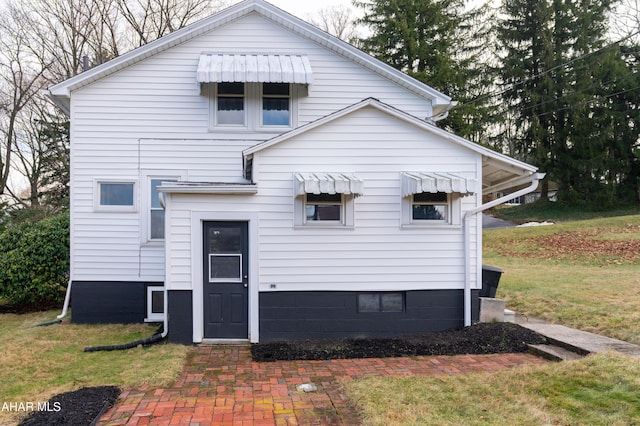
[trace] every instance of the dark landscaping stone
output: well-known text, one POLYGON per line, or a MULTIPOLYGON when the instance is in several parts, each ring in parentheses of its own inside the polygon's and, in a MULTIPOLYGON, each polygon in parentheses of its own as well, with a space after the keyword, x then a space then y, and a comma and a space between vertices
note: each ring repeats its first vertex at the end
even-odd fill
POLYGON ((448 355, 528 352, 528 344, 539 344, 546 343, 546 339, 537 333, 516 324, 494 322, 496 323, 480 323, 466 328, 413 336, 389 338, 297 340, 254 344, 251 349, 253 361, 268 362, 282 360, 316 360, 358 358, 374 358, 423 355, 448 355))
POLYGON ((82 426, 94 424, 94 421, 110 407, 113 406, 121 392, 119 388, 112 386, 83 388, 75 391, 63 393, 55 396, 50 399, 47 404, 43 404, 40 411, 35 411, 21 422, 18 426, 82 426))

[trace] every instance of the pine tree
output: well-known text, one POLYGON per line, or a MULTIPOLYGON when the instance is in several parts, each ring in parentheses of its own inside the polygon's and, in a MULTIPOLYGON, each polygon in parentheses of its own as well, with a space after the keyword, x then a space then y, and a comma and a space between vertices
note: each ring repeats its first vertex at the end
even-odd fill
MULTIPOLYGON (((611 177, 616 165, 605 156, 613 151, 613 141, 611 137, 612 125, 604 126, 613 113, 612 104, 608 94, 620 77, 611 77, 615 69, 620 67, 620 56, 612 55, 604 48, 607 17, 613 3, 608 0, 505 0, 503 4, 504 19, 499 23, 498 39, 503 52, 501 72, 504 106, 515 118, 517 141, 515 145, 517 157, 534 163, 547 173, 547 178, 558 183, 561 196, 577 201, 596 203, 612 201, 615 191, 607 191, 607 185, 613 185, 611 177)), ((547 197, 548 179, 542 185, 542 196, 547 197)))
POLYGON ((450 96, 463 107, 454 109, 443 123, 446 128, 475 141, 481 140, 485 129, 477 117, 486 113, 486 105, 481 102, 467 103, 471 99, 479 97, 492 86, 487 82, 488 74, 478 57, 485 48, 483 37, 489 32, 486 28, 488 8, 464 12, 464 0, 374 0, 369 2, 355 1, 355 5, 365 11, 359 22, 370 28, 372 36, 360 41, 360 47, 375 57, 450 96))

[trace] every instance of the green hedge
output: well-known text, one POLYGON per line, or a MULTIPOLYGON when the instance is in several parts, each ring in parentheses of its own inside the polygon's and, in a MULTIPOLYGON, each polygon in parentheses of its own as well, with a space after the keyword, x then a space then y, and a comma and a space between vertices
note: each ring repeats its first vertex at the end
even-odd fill
POLYGON ((67 212, 33 223, 23 223, 9 227, 0 234, 0 297, 12 305, 21 306, 28 306, 39 305, 47 306, 60 301, 64 295, 63 291, 68 282, 69 272, 69 214, 67 212))

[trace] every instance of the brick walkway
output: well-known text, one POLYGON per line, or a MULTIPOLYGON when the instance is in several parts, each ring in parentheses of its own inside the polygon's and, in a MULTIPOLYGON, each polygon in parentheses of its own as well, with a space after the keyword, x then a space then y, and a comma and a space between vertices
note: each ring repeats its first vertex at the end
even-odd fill
POLYGON ((373 375, 401 376, 458 374, 472 372, 493 371, 525 364, 539 364, 547 362, 530 354, 508 354, 360 359, 317 361, 283 361, 268 363, 256 363, 251 360, 249 346, 201 346, 193 349, 189 356, 183 374, 172 386, 162 389, 143 387, 123 391, 117 404, 102 416, 98 425, 194 425, 354 425, 359 424, 355 411, 341 391, 337 381, 373 375), (297 390, 297 386, 304 383, 313 383, 319 389, 315 392, 305 393, 297 390))

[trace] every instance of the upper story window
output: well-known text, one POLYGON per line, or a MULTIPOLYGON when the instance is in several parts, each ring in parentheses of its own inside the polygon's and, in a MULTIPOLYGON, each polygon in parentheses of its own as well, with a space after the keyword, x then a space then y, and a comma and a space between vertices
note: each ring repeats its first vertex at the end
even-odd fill
POLYGON ((246 122, 245 103, 245 83, 218 83, 217 86, 216 112, 215 116, 217 125, 226 126, 224 125, 244 126, 246 122))
POLYGON ((284 128, 289 129, 295 125, 295 94, 301 92, 296 86, 288 83, 237 83, 216 83, 209 88, 212 92, 211 122, 213 130, 223 129, 233 131, 239 130, 248 131, 275 130, 284 128))
POLYGON ((287 83, 263 83, 262 88, 262 126, 290 126, 291 121, 290 112, 290 85, 287 83))

